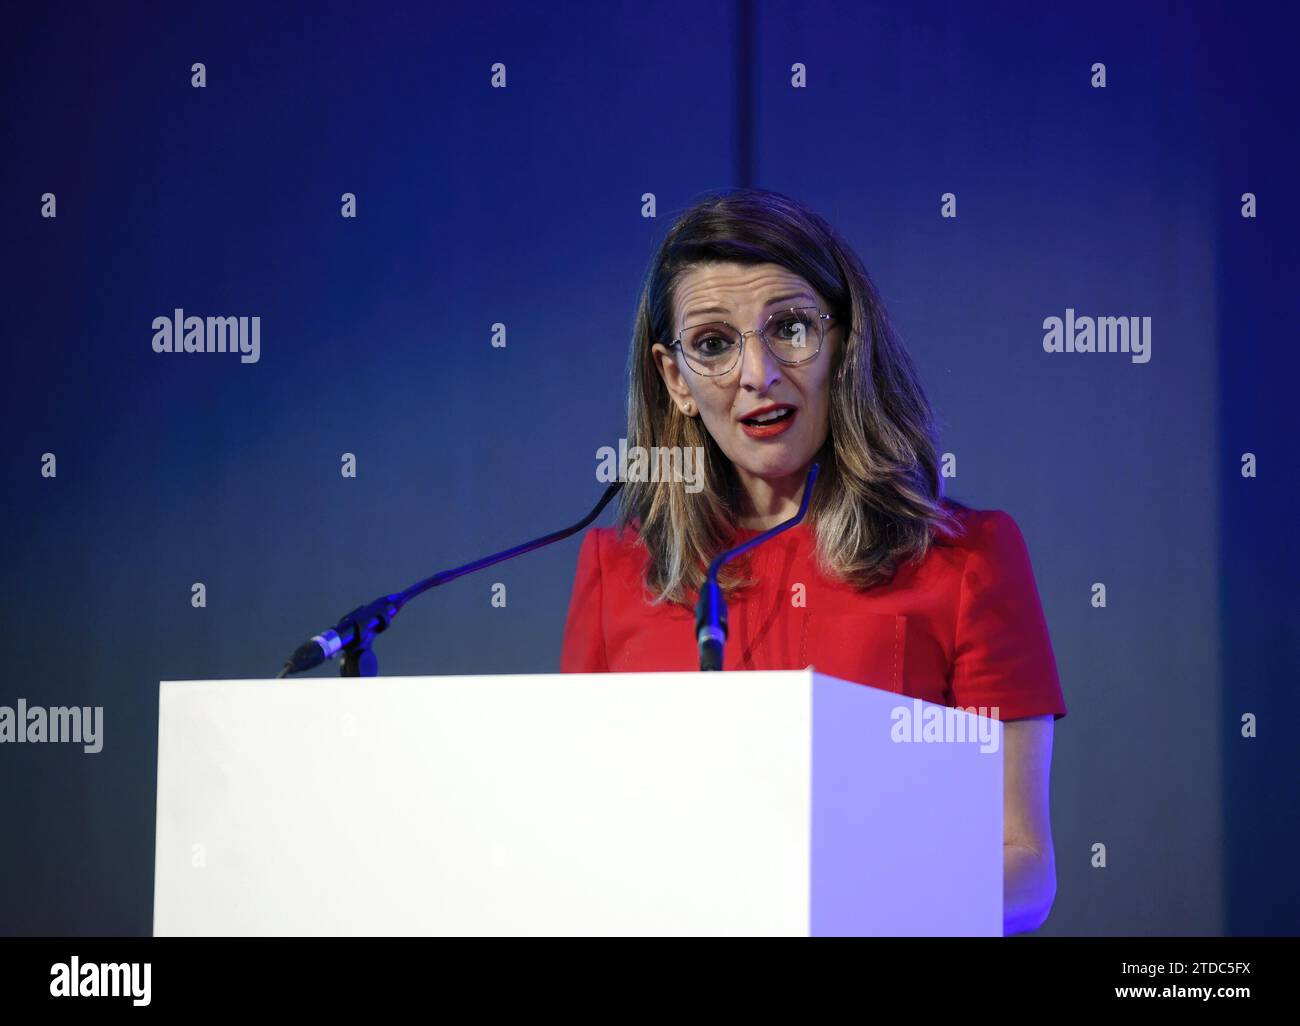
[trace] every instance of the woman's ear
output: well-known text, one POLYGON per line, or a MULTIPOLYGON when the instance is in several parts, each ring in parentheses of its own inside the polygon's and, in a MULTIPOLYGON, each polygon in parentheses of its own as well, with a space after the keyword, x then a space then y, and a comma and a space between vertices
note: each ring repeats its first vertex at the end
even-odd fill
POLYGON ((655 343, 652 348, 652 354, 655 360, 656 367, 670 394, 679 408, 689 408, 693 410, 694 406, 689 386, 676 360, 673 352, 661 343, 655 343))

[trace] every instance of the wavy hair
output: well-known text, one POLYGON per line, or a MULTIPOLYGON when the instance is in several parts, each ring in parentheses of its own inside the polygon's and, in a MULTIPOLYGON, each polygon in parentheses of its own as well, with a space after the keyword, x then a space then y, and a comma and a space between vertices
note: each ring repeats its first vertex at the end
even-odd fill
MULTIPOLYGON (((962 530, 953 501, 944 499, 934 418, 911 359, 893 331, 875 287, 855 253, 820 216, 789 197, 765 190, 741 189, 710 194, 678 216, 652 260, 642 286, 629 356, 627 445, 645 447, 698 447, 704 450, 704 489, 691 493, 683 481, 628 481, 622 489, 617 524, 620 533, 634 527, 649 553, 645 583, 652 601, 690 604, 703 583, 711 557, 736 542, 740 484, 733 466, 698 418, 686 417, 672 400, 658 370, 652 345, 672 339, 675 290, 684 272, 710 263, 778 264, 806 279, 825 299, 844 333, 830 377, 828 437, 818 456, 821 466, 807 515, 816 536, 816 560, 820 570, 862 589, 890 580, 903 562, 922 559, 937 535, 956 537, 962 530)), ((719 581, 728 594, 750 585, 743 560, 725 567, 719 581)))

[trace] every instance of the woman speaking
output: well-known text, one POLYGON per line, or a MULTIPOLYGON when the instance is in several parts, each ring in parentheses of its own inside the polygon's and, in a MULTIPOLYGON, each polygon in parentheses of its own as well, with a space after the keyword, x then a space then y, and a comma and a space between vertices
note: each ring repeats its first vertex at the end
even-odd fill
POLYGON ((695 449, 703 453, 703 488, 664 480, 629 481, 623 488, 616 528, 589 530, 582 544, 563 642, 562 672, 696 670, 694 604, 712 557, 797 513, 810 464, 821 464, 804 520, 724 568, 720 580, 729 608, 728 670, 783 670, 807 668, 932 702, 975 709, 1004 722, 1004 931, 1034 930, 1045 921, 1056 893, 1049 796, 1053 723, 1067 712, 1026 545, 1014 520, 1005 511, 972 509, 944 496, 932 413, 910 358, 894 334, 874 287, 857 256, 819 216, 784 195, 740 189, 703 200, 677 219, 652 262, 640 298, 629 362, 627 447, 695 449))

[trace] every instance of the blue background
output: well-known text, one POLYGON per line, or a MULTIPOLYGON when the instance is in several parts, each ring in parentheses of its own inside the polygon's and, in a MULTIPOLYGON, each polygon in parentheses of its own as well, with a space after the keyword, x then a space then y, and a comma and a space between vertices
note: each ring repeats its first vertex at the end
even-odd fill
MULTIPOLYGON (((710 189, 749 184, 783 191, 819 210, 859 251, 917 364, 959 471, 948 492, 971 505, 1010 511, 1027 538, 1071 713, 1057 725, 1052 801, 1060 890, 1044 934, 1297 933, 1297 701, 1294 372, 1298 299, 1294 20, 1283 4, 658 3, 653 5, 478 3, 456 7, 228 4, 30 5, 9 10, 1 53, 6 387, 0 469, 4 492, 6 703, 105 706, 105 750, 91 757, 72 745, 0 746, 0 933, 145 935, 151 931, 158 680, 271 677, 297 643, 361 601, 577 519, 598 497, 595 451, 623 436, 626 353, 641 275, 673 217, 710 189), (151 320, 173 311, 262 317, 262 359, 153 353, 151 320), (1152 359, 1042 352, 1042 319, 1076 313, 1153 318, 1152 359), (1239 216, 1244 191, 1259 196, 1258 219, 1239 216), (341 453, 358 455, 357 479, 339 476, 341 453), (1258 455, 1259 477, 1240 477, 1241 453, 1258 455), (490 89, 492 63, 507 65, 508 89, 490 89), (807 64, 808 88, 790 88, 793 62, 807 64), (357 194, 358 218, 340 217, 342 193, 357 194), (207 64, 207 88, 190 87, 192 62, 207 64), (1257 739, 1239 737, 1244 712, 1259 718, 1257 739), (1089 87, 1094 61, 1107 64, 1107 88, 1089 87), (944 192, 957 194, 957 219, 939 217, 944 192), (42 453, 57 454, 58 478, 40 476, 42 453), (39 216, 44 192, 57 194, 57 219, 39 216), (507 324, 507 347, 490 346, 492 323, 507 324), (1108 608, 1089 605, 1096 581, 1107 584, 1108 608), (207 585, 207 608, 190 606, 193 582, 207 585), (1093 844, 1107 845, 1107 869, 1090 866, 1093 844), (642 194, 655 194, 659 216, 642 218, 642 194)), ((377 647, 386 674, 554 672, 577 550, 575 539, 421 598, 377 647), (489 603, 496 581, 508 585, 507 608, 489 603)))

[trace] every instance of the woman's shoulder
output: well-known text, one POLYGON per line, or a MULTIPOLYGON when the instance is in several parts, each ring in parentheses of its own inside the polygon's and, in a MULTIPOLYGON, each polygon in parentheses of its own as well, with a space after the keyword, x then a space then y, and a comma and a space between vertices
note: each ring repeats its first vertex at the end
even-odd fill
POLYGON ((582 545, 583 555, 596 561, 602 570, 625 563, 641 563, 648 554, 639 536, 639 522, 634 520, 625 527, 615 526, 591 528, 586 531, 582 545))
POLYGON ((634 518, 627 526, 621 526, 617 524, 605 527, 589 528, 586 534, 595 538, 604 547, 634 547, 640 544, 640 521, 634 518))
MULTIPOLYGON (((969 506, 957 500, 945 497, 941 505, 950 513, 955 530, 948 532, 936 531, 933 541, 934 545, 964 549, 979 549, 1021 538, 1020 528, 1011 514, 1001 509, 980 509, 969 506)), ((646 550, 639 533, 640 523, 635 517, 625 526, 613 526, 588 529, 585 536, 591 545, 598 547, 601 555, 611 557, 644 555, 646 550)), ((806 521, 793 530, 800 535, 809 534, 811 524, 806 521)), ((738 538, 760 533, 755 530, 736 528, 738 538)))
MULTIPOLYGON (((941 501, 957 526, 956 533, 935 533, 935 544, 962 547, 978 547, 1021 533, 1021 528, 1007 510, 979 510, 955 499, 946 497, 941 501)), ((593 538, 593 544, 601 546, 602 552, 643 550, 640 519, 634 518, 624 527, 617 526, 589 528, 586 537, 593 538)), ((737 527, 736 534, 756 534, 760 532, 737 527)), ((796 526, 806 532, 811 525, 806 522, 796 526)))
POLYGON ((999 547, 1018 541, 1023 545, 1023 537, 1016 521, 1009 513, 1001 509, 977 509, 950 498, 943 498, 943 506, 952 516, 957 526, 957 531, 946 536, 937 532, 934 544, 973 551, 999 547))
MULTIPOLYGON (((944 564, 952 563, 957 571, 973 557, 997 564, 1005 561, 1027 559, 1027 549, 1021 529, 1012 515, 1002 509, 978 509, 946 496, 941 503, 951 515, 952 531, 934 533, 932 549, 946 550, 947 555, 940 558, 944 564)), ((587 529, 582 546, 584 557, 602 571, 635 572, 643 570, 649 554, 639 534, 640 521, 634 518, 628 524, 587 529)), ((794 543, 811 545, 810 527, 806 522, 790 534, 794 543)), ((741 530, 739 536, 756 533, 741 530)))
POLYGON ((960 526, 960 535, 946 542, 936 539, 935 546, 949 549, 953 556, 952 565, 986 580, 1024 581, 1032 578, 1032 562, 1022 530, 1014 517, 1003 509, 976 509, 955 501, 944 499, 960 526))

